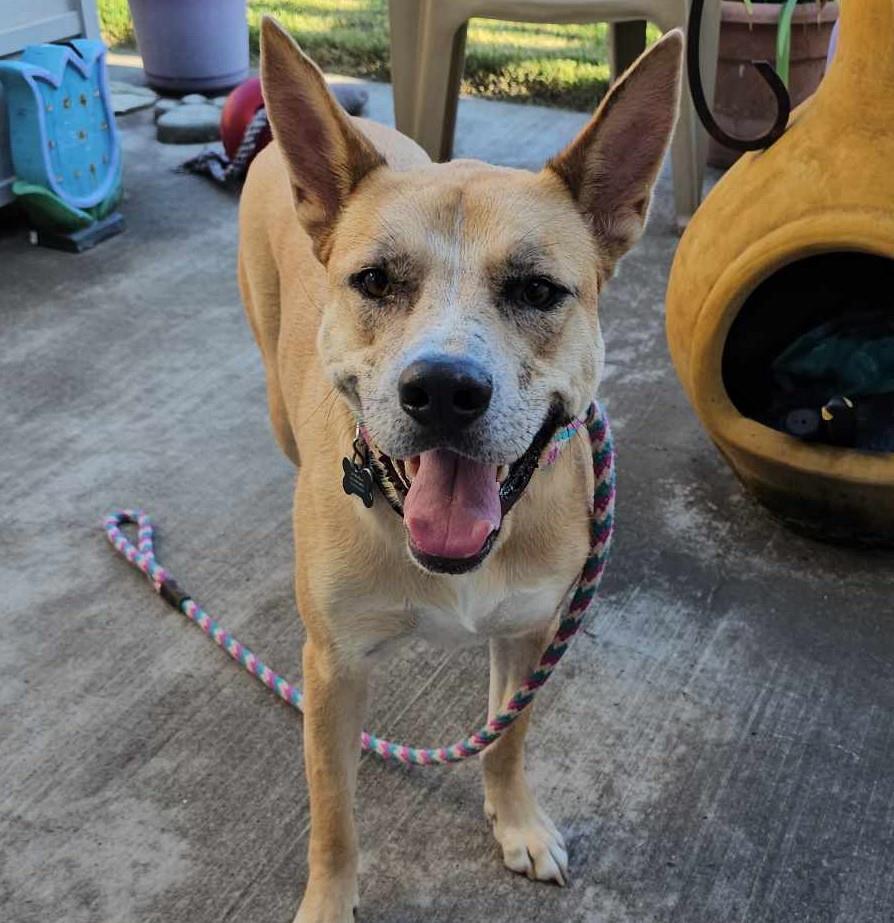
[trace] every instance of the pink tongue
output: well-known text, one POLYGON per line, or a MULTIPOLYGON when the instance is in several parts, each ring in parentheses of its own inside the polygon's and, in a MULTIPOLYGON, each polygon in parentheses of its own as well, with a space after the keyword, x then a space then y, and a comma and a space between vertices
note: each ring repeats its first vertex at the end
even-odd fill
POLYGON ((480 552, 491 532, 499 528, 501 521, 501 508, 496 466, 483 464, 464 458, 444 448, 422 453, 418 470, 407 494, 404 505, 404 519, 414 545, 423 554, 449 558, 467 558, 480 552))

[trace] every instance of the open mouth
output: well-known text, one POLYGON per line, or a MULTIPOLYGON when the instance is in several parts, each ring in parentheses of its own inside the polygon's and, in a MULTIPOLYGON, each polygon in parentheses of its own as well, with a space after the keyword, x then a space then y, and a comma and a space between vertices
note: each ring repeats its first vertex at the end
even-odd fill
POLYGON ((469 569, 479 563, 490 549, 502 522, 500 470, 496 465, 480 463, 443 448, 430 450, 405 461, 402 466, 410 485, 404 501, 404 521, 407 529, 411 553, 428 569, 456 573, 469 569))
POLYGON ((458 574, 469 572, 483 562, 494 545, 505 515, 522 494, 538 464, 541 454, 565 416, 560 407, 554 407, 524 454, 510 466, 479 462, 446 448, 437 448, 400 460, 379 455, 375 458, 400 499, 410 552, 419 564, 427 570, 438 573, 458 574))

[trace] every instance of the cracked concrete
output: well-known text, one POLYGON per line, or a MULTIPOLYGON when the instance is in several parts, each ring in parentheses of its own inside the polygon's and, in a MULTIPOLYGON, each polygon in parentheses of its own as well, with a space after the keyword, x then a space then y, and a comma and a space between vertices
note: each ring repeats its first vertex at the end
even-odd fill
MULTIPOLYGON (((0 233, 0 769, 0 918, 11 923, 153 923, 158 920, 291 922, 306 871, 307 800, 301 765, 301 722, 161 602, 138 575, 110 551, 99 528, 101 516, 115 504, 144 504, 160 524, 160 557, 209 610, 285 674, 297 677, 301 632, 292 601, 289 511, 292 473, 267 428, 261 365, 243 319, 235 282, 236 202, 204 180, 171 172, 193 150, 156 145, 150 111, 123 118, 127 232, 81 257, 29 248, 23 228, 7 222, 0 233)), ((891 555, 823 546, 793 535, 747 498, 696 423, 669 365, 663 334, 663 289, 674 246, 669 178, 664 174, 646 241, 622 266, 602 305, 609 361, 603 395, 616 425, 620 474, 617 546, 596 615, 538 701, 528 760, 537 788, 570 846, 571 884, 564 891, 517 878, 504 870, 482 814, 477 765, 409 772, 363 760, 357 804, 362 851, 360 920, 370 923, 465 920, 480 923, 732 923, 736 921, 886 923, 894 917, 894 623, 891 555)), ((451 739, 481 722, 486 702, 485 651, 446 655, 414 646, 376 676, 370 726, 421 744, 451 739)), ((573 135, 584 119, 577 114, 467 100, 461 104, 457 154, 534 167, 573 135)), ((390 119, 388 88, 370 85, 372 117, 390 119)))

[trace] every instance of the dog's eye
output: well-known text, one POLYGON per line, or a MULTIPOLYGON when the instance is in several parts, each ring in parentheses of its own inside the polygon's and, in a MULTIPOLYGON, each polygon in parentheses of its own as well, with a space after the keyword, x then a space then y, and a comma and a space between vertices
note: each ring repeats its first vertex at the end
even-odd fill
POLYGON ((361 293, 370 298, 377 300, 385 299, 391 292, 391 281, 384 269, 374 267, 363 270, 354 277, 354 285, 361 293))
POLYGON ((565 295, 565 290, 543 277, 534 277, 520 280, 513 285, 512 292, 513 299, 522 306, 538 310, 546 310, 554 306, 565 295))

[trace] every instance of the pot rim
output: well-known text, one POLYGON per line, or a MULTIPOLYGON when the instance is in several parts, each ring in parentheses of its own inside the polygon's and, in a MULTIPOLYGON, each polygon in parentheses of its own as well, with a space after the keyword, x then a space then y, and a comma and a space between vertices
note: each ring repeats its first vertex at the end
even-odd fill
MULTIPOLYGON (((743 0, 721 0, 721 22, 728 23, 763 26, 768 25, 777 26, 783 2, 754 4, 750 13, 743 0)), ((822 5, 818 2, 796 5, 792 23, 799 24, 832 23, 838 19, 840 10, 838 0, 832 0, 822 5)))
POLYGON ((744 416, 732 403, 723 380, 722 359, 729 330, 747 298, 760 283, 785 266, 800 259, 825 253, 847 251, 878 255, 894 260, 894 216, 889 210, 854 207, 810 214, 780 226, 745 249, 725 270, 712 287, 701 308, 693 330, 692 341, 708 344, 693 361, 687 388, 694 407, 713 440, 764 462, 825 478, 833 477, 845 483, 894 487, 894 453, 874 453, 802 441, 744 416))

